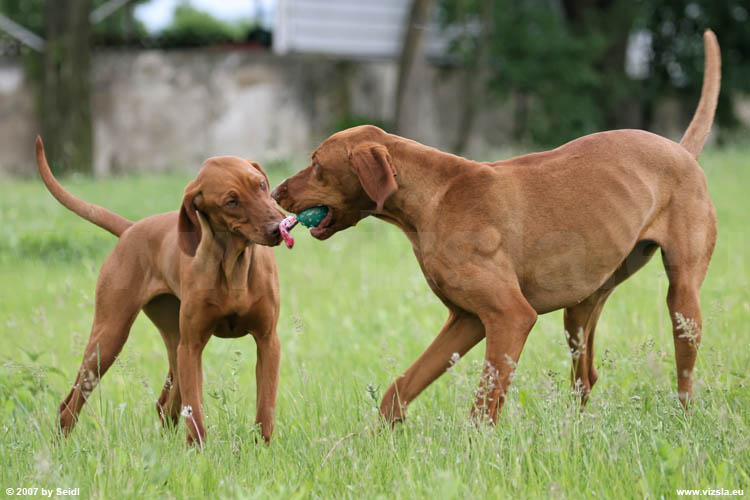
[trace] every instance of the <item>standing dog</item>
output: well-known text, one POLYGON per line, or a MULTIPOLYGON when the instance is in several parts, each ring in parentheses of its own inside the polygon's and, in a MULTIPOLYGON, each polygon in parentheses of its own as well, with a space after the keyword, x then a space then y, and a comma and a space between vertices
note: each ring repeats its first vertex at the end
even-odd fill
POLYGON ((312 155, 312 164, 279 185, 271 195, 287 210, 297 213, 312 206, 327 205, 330 213, 310 233, 322 241, 371 214, 404 230, 430 287, 449 309, 449 318, 432 344, 387 390, 379 410, 391 422, 404 418, 406 406, 449 367, 453 353, 464 354, 485 337, 486 349, 484 372, 472 414, 495 422, 516 363, 538 314, 565 308, 565 326, 573 356, 572 382, 580 386, 584 399, 598 378, 593 361, 595 327, 604 303, 615 287, 643 266, 660 247, 669 281, 667 302, 673 323, 679 398, 685 406, 692 391, 692 374, 700 338, 701 319, 699 293, 716 240, 716 213, 707 191, 705 175, 696 161, 712 125, 720 84, 720 51, 714 34, 708 30, 704 36, 706 55, 704 82, 698 109, 680 144, 641 130, 619 130, 588 135, 553 150, 493 163, 475 162, 385 132, 373 126, 355 127, 330 136, 312 155))
POLYGON ((74 386, 59 407, 59 420, 62 431, 67 434, 72 429, 83 406, 100 379, 112 364, 126 341, 132 324, 142 309, 159 330, 167 347, 169 371, 156 407, 161 419, 177 424, 183 406, 186 411, 189 443, 203 444, 204 438, 201 352, 212 335, 224 338, 241 337, 251 332, 257 344, 257 418, 263 438, 268 442, 272 433, 279 373, 280 346, 276 330, 279 313, 279 279, 272 247, 280 242, 279 223, 284 217, 269 195, 269 180, 258 163, 231 156, 211 158, 203 164, 196 179, 187 185, 180 210, 151 216, 134 223, 101 207, 84 202, 67 192, 53 176, 47 163, 41 138, 37 138, 36 151, 38 170, 48 189, 59 202, 80 216, 120 238, 102 266, 97 281, 93 327, 74 386))

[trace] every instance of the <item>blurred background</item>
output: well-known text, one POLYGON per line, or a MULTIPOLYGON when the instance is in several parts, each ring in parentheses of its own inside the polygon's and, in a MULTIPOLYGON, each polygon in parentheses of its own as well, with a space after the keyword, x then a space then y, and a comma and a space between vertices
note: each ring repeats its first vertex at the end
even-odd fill
POLYGON ((207 156, 232 153, 266 162, 303 158, 328 134, 366 122, 450 152, 480 158, 494 158, 502 152, 556 146, 586 133, 615 128, 643 128, 679 139, 697 104, 703 72, 702 32, 710 26, 718 35, 723 57, 723 83, 713 140, 714 145, 749 141, 750 113, 750 3, 745 0, 323 0, 0 0, 0 175, 33 175, 33 137, 42 132, 54 170, 102 175, 145 170, 196 169, 207 156))

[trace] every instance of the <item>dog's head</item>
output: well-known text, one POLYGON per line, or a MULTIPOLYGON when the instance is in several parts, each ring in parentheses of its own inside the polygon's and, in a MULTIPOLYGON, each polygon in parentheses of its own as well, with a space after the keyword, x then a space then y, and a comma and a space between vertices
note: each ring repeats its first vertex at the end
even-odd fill
POLYGON ((285 216, 277 207, 270 195, 268 178, 259 163, 231 156, 209 158, 202 166, 195 180, 189 183, 186 188, 178 219, 179 245, 183 252, 193 257, 201 240, 202 231, 197 212, 200 212, 214 234, 224 234, 234 238, 269 246, 278 245, 281 240, 279 224, 285 216))
POLYGON ((323 240, 342 230, 352 226, 368 214, 381 212, 384 202, 398 189, 390 152, 384 144, 389 134, 374 126, 359 126, 337 133, 327 139, 313 152, 311 164, 280 184, 272 193, 273 198, 286 210, 297 213, 312 207, 323 205, 329 208, 328 215, 310 232, 314 237, 323 240))

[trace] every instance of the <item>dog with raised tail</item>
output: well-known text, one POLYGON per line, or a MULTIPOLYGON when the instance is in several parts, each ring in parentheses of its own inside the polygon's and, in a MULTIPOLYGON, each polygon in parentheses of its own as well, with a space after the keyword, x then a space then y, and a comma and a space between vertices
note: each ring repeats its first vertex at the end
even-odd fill
POLYGON ((476 162, 437 150, 371 126, 355 127, 332 135, 314 151, 310 165, 278 186, 272 194, 284 209, 296 213, 317 205, 329 208, 326 216, 310 233, 321 241, 371 215, 396 225, 406 233, 428 284, 449 310, 449 318, 432 344, 388 389, 379 408, 383 417, 392 422, 404 418, 406 406, 449 367, 453 359, 486 338, 484 371, 472 414, 495 422, 521 351, 538 314, 564 309, 564 321, 573 358, 572 379, 585 400, 598 377, 594 364, 594 331, 603 306, 615 287, 641 268, 660 248, 669 282, 667 302, 673 324, 679 400, 686 405, 692 393, 693 371, 701 335, 700 290, 717 238, 716 213, 708 192, 704 173, 696 160, 712 126, 720 85, 720 50, 714 33, 707 31, 704 37, 706 55, 703 88, 696 112, 680 143, 641 130, 617 130, 587 135, 553 150, 495 162, 476 162))

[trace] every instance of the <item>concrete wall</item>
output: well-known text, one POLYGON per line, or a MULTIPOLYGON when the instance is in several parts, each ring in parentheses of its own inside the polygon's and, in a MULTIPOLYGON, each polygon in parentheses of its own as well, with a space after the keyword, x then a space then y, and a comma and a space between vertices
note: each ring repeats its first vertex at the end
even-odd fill
MULTIPOLYGON (((235 154, 263 161, 283 158, 307 156, 318 143, 336 129, 344 116, 352 115, 385 121, 391 116, 396 79, 396 63, 389 60, 345 61, 307 56, 275 56, 271 54, 244 50, 205 49, 180 51, 109 51, 95 53, 93 65, 94 168, 97 176, 131 170, 183 168, 196 169, 206 157, 222 154, 235 154)), ((37 99, 33 84, 26 78, 19 60, 0 60, 0 172, 32 175, 33 171, 33 140, 41 127, 36 113, 37 99)), ((462 81, 460 70, 426 66, 419 68, 407 101, 410 107, 403 135, 448 150, 455 140, 462 81)), ((480 151, 492 145, 504 145, 509 129, 509 116, 501 108, 489 107, 480 114, 471 148, 480 151)))
POLYGON ((40 130, 40 125, 36 111, 37 95, 36 91, 27 81, 22 67, 18 61, 0 61, 0 173, 29 173, 34 172, 35 165, 33 161, 34 141, 36 133, 40 130))

